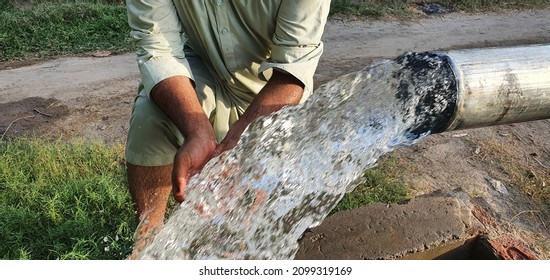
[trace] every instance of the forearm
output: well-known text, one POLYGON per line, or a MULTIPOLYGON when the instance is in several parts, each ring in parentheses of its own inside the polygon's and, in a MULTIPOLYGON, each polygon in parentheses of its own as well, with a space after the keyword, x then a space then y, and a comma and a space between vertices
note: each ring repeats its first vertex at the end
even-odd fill
POLYGON ((239 119, 233 126, 217 149, 216 153, 220 153, 234 147, 239 140, 241 135, 250 123, 259 117, 268 115, 279 110, 284 106, 298 104, 302 97, 304 90, 304 85, 292 75, 282 72, 274 71, 273 75, 269 81, 264 87, 239 119))
POLYGON ((151 98, 174 123, 186 140, 197 137, 206 140, 215 142, 215 139, 212 127, 198 100, 193 86, 190 79, 184 76, 175 76, 166 79, 158 83, 151 92, 151 98))
POLYGON ((295 105, 299 103, 302 97, 304 90, 304 85, 297 79, 291 75, 280 71, 274 70, 273 75, 269 81, 260 92, 247 109, 240 119, 244 123, 249 124, 259 117, 268 115, 279 110, 286 105, 295 105))
POLYGON ((214 135, 213 129, 199 102, 190 79, 184 76, 174 76, 161 81, 155 86, 151 92, 151 98, 166 114, 175 124, 185 138, 184 144, 180 147, 174 158, 172 176, 173 194, 177 202, 184 201, 184 190, 191 177, 200 170, 211 158, 217 145, 214 135))

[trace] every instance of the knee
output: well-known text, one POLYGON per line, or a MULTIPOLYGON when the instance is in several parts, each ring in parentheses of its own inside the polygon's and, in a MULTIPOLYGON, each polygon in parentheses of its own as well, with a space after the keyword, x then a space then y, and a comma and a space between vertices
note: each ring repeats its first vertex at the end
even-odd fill
POLYGON ((169 164, 173 162, 173 158, 179 147, 183 141, 182 135, 172 122, 153 101, 146 97, 139 97, 136 99, 131 117, 126 146, 126 159, 129 163, 142 166, 159 166, 169 164))

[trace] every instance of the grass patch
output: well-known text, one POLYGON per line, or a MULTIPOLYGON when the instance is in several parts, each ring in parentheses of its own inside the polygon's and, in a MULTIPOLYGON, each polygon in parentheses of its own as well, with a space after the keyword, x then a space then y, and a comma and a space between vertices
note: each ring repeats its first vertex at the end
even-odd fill
POLYGON ((133 209, 129 193, 126 188, 125 169, 122 163, 123 145, 109 146, 98 143, 85 143, 81 141, 59 142, 48 142, 43 140, 22 138, 0 142, 0 257, 4 259, 125 259, 132 249, 135 226, 133 209))
POLYGON ((15 8, 13 4, 7 2, 1 5, 8 7, 0 12, 0 60, 5 61, 17 59, 40 58, 70 54, 76 54, 102 50, 110 51, 114 53, 126 52, 134 49, 134 45, 130 38, 125 7, 119 4, 113 5, 98 3, 79 2, 75 3, 44 3, 25 8, 15 8))
POLYGON ((391 157, 386 160, 381 160, 378 166, 374 168, 366 170, 363 177, 364 182, 358 186, 351 192, 346 194, 330 213, 331 214, 344 210, 351 210, 369 204, 377 202, 385 203, 389 204, 402 201, 408 198, 407 187, 403 180, 397 176, 401 171, 402 167, 398 163, 397 158, 391 157))
POLYGON ((480 152, 477 156, 481 162, 485 162, 490 166, 495 166, 495 170, 490 170, 490 175, 508 186, 514 187, 530 197, 537 204, 546 210, 550 210, 550 170, 541 166, 531 158, 527 159, 523 154, 519 154, 514 150, 512 146, 506 145, 498 141, 490 139, 491 140, 470 140, 473 146, 478 148, 480 152))
POLYGON ((385 1, 381 0, 333 0, 331 3, 331 9, 330 14, 334 15, 338 14, 348 16, 355 16, 379 19, 380 18, 390 16, 404 17, 410 15, 410 5, 406 2, 408 1, 394 0, 385 1))

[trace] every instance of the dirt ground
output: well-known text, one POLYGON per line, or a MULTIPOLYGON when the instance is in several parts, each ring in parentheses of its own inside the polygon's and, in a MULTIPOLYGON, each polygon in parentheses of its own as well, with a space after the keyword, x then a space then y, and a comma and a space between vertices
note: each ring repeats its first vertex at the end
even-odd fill
MULTIPOLYGON (((111 56, 102 52, 88 56, 67 57, 46 61, 19 61, 0 64, 0 138, 13 137, 28 133, 48 134, 54 137, 78 137, 111 143, 124 142, 132 104, 139 77, 133 53, 111 56)), ((440 190, 461 189, 473 196, 481 198, 498 214, 498 218, 512 223, 527 232, 526 236, 538 244, 542 251, 549 250, 549 232, 546 223, 550 222, 539 207, 523 195, 517 187, 508 183, 513 181, 510 174, 503 171, 500 153, 509 154, 513 164, 527 166, 531 177, 542 177, 550 172, 550 120, 531 122, 433 135, 411 147, 402 147, 383 158, 394 157, 404 169, 402 177, 411 187, 412 197, 440 190), (495 180, 504 184, 494 184, 495 180)), ((327 25, 324 37, 325 51, 315 78, 317 86, 340 75, 355 71, 382 59, 392 59, 406 51, 426 51, 546 43, 550 43, 550 10, 497 14, 467 14, 455 13, 428 17, 409 22, 391 21, 361 21, 333 18, 327 25)), ((548 188, 549 182, 541 182, 539 188, 548 188)))

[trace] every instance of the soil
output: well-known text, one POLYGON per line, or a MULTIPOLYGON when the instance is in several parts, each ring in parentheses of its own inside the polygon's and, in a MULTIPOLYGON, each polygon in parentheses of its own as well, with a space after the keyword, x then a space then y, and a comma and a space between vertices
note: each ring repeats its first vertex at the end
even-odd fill
MULTIPOLYGON (((124 143, 133 100, 139 78, 134 53, 110 56, 66 57, 44 61, 3 62, 0 67, 0 138, 15 137, 25 134, 49 135, 58 138, 76 137, 113 143, 124 143)), ((537 250, 541 256, 547 256, 550 232, 546 226, 548 220, 540 206, 524 195, 503 170, 498 151, 511 155, 512 164, 527 166, 534 177, 550 173, 550 119, 531 122, 430 135, 415 146, 399 148, 381 159, 396 158, 405 171, 401 176, 411 188, 411 196, 418 196, 440 190, 460 189, 483 200, 501 219, 514 223, 519 229, 526 230, 521 235, 540 245, 537 250), (504 184, 495 184, 495 180, 504 184)), ((486 14, 466 14, 454 12, 449 14, 423 17, 413 21, 375 21, 332 18, 328 23, 324 37, 325 51, 315 76, 316 85, 320 85, 341 75, 355 71, 382 59, 392 59, 407 51, 427 51, 546 43, 550 43, 550 10, 486 14)), ((540 188, 548 188, 549 182, 542 182, 540 188)))

